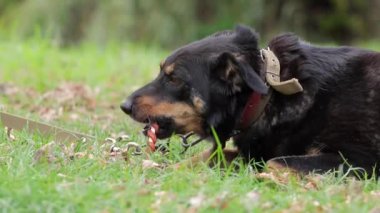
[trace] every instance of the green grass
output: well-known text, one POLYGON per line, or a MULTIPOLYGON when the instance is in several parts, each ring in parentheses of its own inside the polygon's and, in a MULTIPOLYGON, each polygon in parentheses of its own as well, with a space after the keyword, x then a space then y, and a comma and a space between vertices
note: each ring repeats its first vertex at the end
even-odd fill
MULTIPOLYGON (((37 39, 20 42, 13 40, 0 40, 0 83, 12 84, 15 92, 0 95, 0 104, 7 111, 40 120, 44 116, 50 119, 50 123, 97 136, 98 140, 75 144, 70 152, 70 143, 52 146, 50 151, 36 160, 36 152, 51 141, 37 134, 31 135, 24 132, 15 132, 16 141, 9 141, 1 125, 0 134, 0 212, 190 212, 194 211, 207 212, 318 212, 368 212, 379 206, 380 184, 375 180, 359 180, 328 174, 323 176, 311 175, 300 180, 287 174, 279 174, 272 179, 263 177, 244 165, 239 171, 212 168, 202 165, 193 168, 169 169, 144 169, 141 165, 146 156, 130 156, 128 163, 120 158, 109 158, 110 144, 103 141, 107 137, 128 134, 132 140, 144 145, 146 138, 140 134, 141 127, 121 113, 118 106, 124 97, 137 87, 152 79, 157 74, 159 61, 168 53, 157 48, 128 44, 112 44, 102 47, 86 44, 68 49, 61 49, 46 41, 37 39), (60 102, 62 97, 43 98, 42 95, 53 90, 64 82, 75 82, 81 85, 86 85, 93 94, 94 107, 88 108, 82 97, 73 97, 68 102, 60 102), (86 152, 85 156, 72 159, 70 154, 86 152), (46 108, 55 111, 56 117, 47 116, 46 108)), ((184 155, 178 154, 181 150, 178 137, 171 138, 170 154, 164 155, 155 152, 149 157, 156 162, 169 165, 178 162, 207 147, 207 143, 192 149, 184 155)), ((374 49, 380 49, 379 43, 370 43, 363 45, 374 49)))

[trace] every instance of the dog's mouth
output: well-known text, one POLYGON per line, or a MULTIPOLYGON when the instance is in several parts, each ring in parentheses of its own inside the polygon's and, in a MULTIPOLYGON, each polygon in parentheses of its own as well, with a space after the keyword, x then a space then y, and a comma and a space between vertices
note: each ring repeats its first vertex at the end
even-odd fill
POLYGON ((143 130, 143 134, 147 136, 147 132, 153 124, 157 127, 155 134, 156 134, 157 138, 162 139, 168 138, 174 134, 175 132, 175 125, 173 119, 172 119, 168 117, 156 117, 154 118, 150 118, 145 120, 143 123, 147 123, 146 124, 143 130))

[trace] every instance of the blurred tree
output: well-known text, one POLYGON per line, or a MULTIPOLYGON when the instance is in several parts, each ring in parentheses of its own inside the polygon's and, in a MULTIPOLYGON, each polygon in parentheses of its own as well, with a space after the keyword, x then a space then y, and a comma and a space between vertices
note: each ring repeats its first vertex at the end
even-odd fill
POLYGON ((320 41, 333 41, 339 43, 349 43, 356 39, 367 39, 374 38, 379 35, 380 24, 380 18, 377 14, 380 9, 380 0, 369 0, 365 1, 359 0, 321 0, 317 1, 309 0, 292 0, 288 1, 274 0, 265 2, 264 8, 266 12, 263 19, 263 32, 271 35, 279 31, 294 31, 310 39, 320 41))
POLYGON ((77 43, 85 36, 87 28, 86 25, 92 20, 95 9, 97 6, 97 1, 89 0, 83 0, 79 1, 75 0, 67 1, 66 2, 67 5, 64 7, 67 8, 63 15, 66 17, 62 20, 62 35, 65 46, 67 44, 77 43))
POLYGON ((378 14, 380 7, 380 0, 321 0, 317 1, 309 0, 291 0, 287 1, 279 0, 205 0, 183 1, 174 0, 152 1, 128 0, 23 0, 0 0, 0 32, 5 32, 25 38, 38 34, 44 37, 49 37, 59 44, 65 46, 88 40, 104 43, 111 40, 128 40, 159 44, 166 47, 173 47, 223 29, 231 29, 236 23, 243 23, 254 27, 265 37, 269 37, 284 31, 292 31, 314 41, 332 41, 340 43, 346 43, 358 39, 376 38, 380 33, 380 20, 378 14))
MULTIPOLYGON (((318 29, 323 37, 331 38, 336 41, 342 43, 346 43, 351 41, 355 38, 359 38, 365 39, 369 37, 372 31, 377 26, 371 26, 369 20, 369 12, 376 1, 372 0, 363 1, 359 0, 342 1, 340 0, 321 0, 317 2, 308 0, 310 1, 304 1, 303 10, 305 11, 309 11, 311 15, 306 18, 305 27, 309 32, 313 31, 313 29, 318 29)), ((312 36, 313 34, 308 32, 307 36, 312 36)))
POLYGON ((4 13, 5 10, 8 9, 13 6, 18 4, 24 0, 0 0, 0 14, 4 13))

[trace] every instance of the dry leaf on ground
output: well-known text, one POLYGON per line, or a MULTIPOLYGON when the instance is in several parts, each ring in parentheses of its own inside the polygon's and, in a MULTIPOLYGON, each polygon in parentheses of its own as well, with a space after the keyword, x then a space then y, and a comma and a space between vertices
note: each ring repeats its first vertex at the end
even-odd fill
POLYGON ((290 172, 263 172, 255 174, 255 177, 259 179, 265 180, 269 180, 274 182, 277 184, 287 184, 290 180, 292 177, 299 178, 296 176, 294 176, 294 174, 290 172))
POLYGON ((19 88, 12 84, 6 83, 0 83, 0 95, 10 96, 15 94, 19 92, 20 90, 19 88))
POLYGON ((201 193, 199 193, 199 194, 195 196, 190 198, 189 200, 189 204, 190 208, 198 209, 203 205, 206 200, 206 197, 201 193))
POLYGON ((44 145, 39 149, 36 152, 34 156, 34 159, 35 163, 45 160, 47 160, 48 163, 52 163, 56 161, 57 159, 53 152, 54 147, 57 145, 56 142, 52 141, 44 145))
POLYGON ((88 86, 82 84, 74 83, 64 83, 51 91, 49 91, 42 95, 43 100, 52 100, 59 104, 60 105, 70 106, 74 106, 77 104, 81 103, 88 109, 95 109, 96 105, 96 100, 95 98, 98 92, 98 91, 91 90, 88 86))
POLYGON ((163 165, 157 163, 151 160, 143 160, 142 163, 142 167, 144 170, 148 169, 157 168, 155 169, 159 168, 159 169, 163 168, 163 165))
POLYGON ((162 204, 169 202, 173 202, 176 198, 176 195, 173 193, 165 191, 158 191, 154 193, 155 197, 155 202, 152 203, 151 207, 156 210, 159 211, 162 204))

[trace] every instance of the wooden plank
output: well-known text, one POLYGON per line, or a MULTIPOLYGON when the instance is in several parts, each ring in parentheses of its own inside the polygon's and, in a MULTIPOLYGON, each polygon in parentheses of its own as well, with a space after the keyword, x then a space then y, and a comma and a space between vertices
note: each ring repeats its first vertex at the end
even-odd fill
POLYGON ((30 133, 38 133, 44 136, 49 137, 53 137, 57 142, 72 141, 76 141, 85 139, 86 140, 94 140, 96 137, 92 136, 63 129, 58 127, 24 118, 4 112, 0 112, 0 116, 2 124, 7 127, 16 130, 21 131, 25 129, 30 133))

